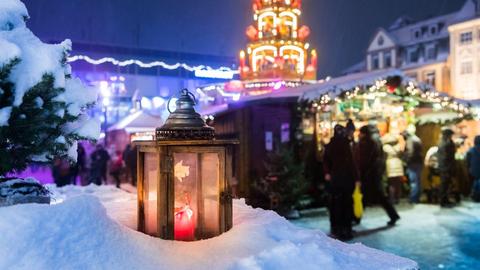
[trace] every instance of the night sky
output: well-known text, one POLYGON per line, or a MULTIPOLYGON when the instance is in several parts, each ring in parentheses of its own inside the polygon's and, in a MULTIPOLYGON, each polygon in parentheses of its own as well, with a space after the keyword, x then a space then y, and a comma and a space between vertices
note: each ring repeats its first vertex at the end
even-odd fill
MULTIPOLYGON (((128 47, 199 53, 203 54, 227 56, 236 56, 241 48, 245 47, 247 40, 244 34, 245 28, 253 22, 251 7, 251 0, 23 0, 29 10, 30 16, 29 27, 45 41, 56 41, 69 38, 74 42, 114 45, 120 47, 128 47)), ((369 41, 377 27, 388 27, 398 16, 407 15, 416 20, 447 13, 458 10, 466 0, 304 0, 302 23, 311 27, 310 43, 319 53, 319 74, 323 77, 329 75, 337 75, 344 69, 362 60, 369 41)))

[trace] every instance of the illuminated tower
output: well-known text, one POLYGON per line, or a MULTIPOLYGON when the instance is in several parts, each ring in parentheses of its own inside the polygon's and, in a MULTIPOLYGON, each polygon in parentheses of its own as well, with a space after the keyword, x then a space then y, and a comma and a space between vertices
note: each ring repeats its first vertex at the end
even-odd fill
POLYGON ((242 50, 240 53, 240 75, 243 80, 258 80, 279 79, 296 81, 309 80, 316 80, 317 53, 314 49, 309 52, 309 44, 306 40, 310 33, 310 29, 306 26, 299 27, 299 18, 301 14, 301 0, 253 0, 254 19, 255 25, 249 26, 246 31, 246 35, 250 40, 246 52, 242 50))

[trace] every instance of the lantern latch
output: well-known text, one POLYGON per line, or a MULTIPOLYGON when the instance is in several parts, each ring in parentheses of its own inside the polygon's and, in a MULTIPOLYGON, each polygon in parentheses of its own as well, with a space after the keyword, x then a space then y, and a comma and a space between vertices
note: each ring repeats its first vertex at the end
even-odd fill
POLYGON ((221 191, 220 198, 222 203, 226 203, 231 201, 233 198, 233 196, 231 192, 229 191, 223 191, 222 193, 221 191))

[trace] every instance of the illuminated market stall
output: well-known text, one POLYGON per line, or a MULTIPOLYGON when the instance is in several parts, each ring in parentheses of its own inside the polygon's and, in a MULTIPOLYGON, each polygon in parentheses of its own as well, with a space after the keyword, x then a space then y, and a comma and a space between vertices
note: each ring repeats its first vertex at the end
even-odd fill
MULTIPOLYGON (((475 118, 475 113, 470 104, 438 92, 429 85, 416 83, 413 79, 407 77, 397 70, 361 73, 335 78, 323 84, 312 85, 310 90, 305 91, 299 102, 298 112, 301 117, 301 124, 300 128, 302 141, 309 142, 305 145, 315 145, 317 157, 320 161, 324 147, 330 140, 333 135, 333 129, 336 124, 346 125, 351 119, 357 130, 362 126, 370 124, 376 125, 383 139, 392 138, 398 138, 402 143, 402 132, 413 129, 423 142, 423 156, 426 155, 427 150, 438 145, 441 127, 446 126, 452 127, 455 132, 455 140, 459 148, 458 154, 459 168, 463 168, 463 151, 471 146, 466 139, 471 132, 468 131, 468 123, 475 118)), ((432 179, 427 180, 427 170, 424 170, 423 179, 425 188, 432 186, 432 179)), ((469 192, 469 185, 461 180, 458 189, 463 192, 469 192)), ((465 177, 457 177, 468 179, 465 173, 465 177)))
POLYGON ((453 124, 462 120, 472 118, 470 105, 438 92, 426 84, 418 84, 414 80, 404 76, 402 72, 395 70, 381 72, 350 75, 333 79, 326 83, 320 84, 312 90, 305 91, 299 102, 299 109, 302 114, 302 126, 303 134, 316 139, 319 150, 328 142, 333 133, 333 128, 335 124, 345 125, 350 118, 357 128, 367 124, 376 124, 382 136, 390 132, 397 135, 406 130, 408 125, 423 125, 436 123, 441 124, 453 124))

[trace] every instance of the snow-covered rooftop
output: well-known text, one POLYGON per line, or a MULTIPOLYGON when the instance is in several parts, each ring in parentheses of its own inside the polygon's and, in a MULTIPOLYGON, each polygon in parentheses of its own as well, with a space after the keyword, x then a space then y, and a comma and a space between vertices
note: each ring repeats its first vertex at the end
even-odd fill
POLYGON ((116 130, 120 130, 124 129, 127 133, 144 132, 155 131, 155 128, 163 125, 164 121, 161 116, 157 116, 150 114, 144 110, 139 110, 127 116, 114 125, 107 130, 111 131, 116 130))
POLYGON ((303 94, 300 98, 310 100, 316 99, 327 93, 332 91, 337 94, 345 90, 349 90, 357 86, 372 85, 379 79, 384 79, 391 76, 400 76, 413 82, 413 80, 405 76, 403 72, 397 69, 389 69, 385 70, 378 70, 367 72, 355 73, 331 79, 323 83, 319 84, 310 85, 304 89, 303 94))
POLYGON ((389 34, 399 46, 407 46, 422 42, 426 42, 437 39, 448 38, 449 34, 448 29, 449 25, 475 17, 476 11, 476 4, 471 0, 467 0, 461 9, 455 12, 440 16, 433 17, 428 19, 412 23, 409 23, 409 19, 401 18, 397 19, 392 26, 389 27, 389 34), (430 26, 434 26, 438 26, 438 33, 431 35, 422 35, 417 39, 412 38, 414 31, 423 27, 427 27, 427 30, 430 31, 430 26))

